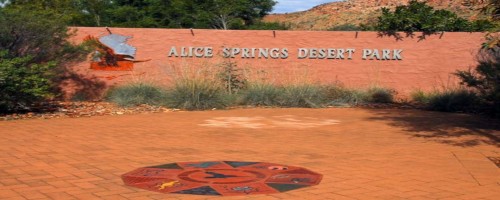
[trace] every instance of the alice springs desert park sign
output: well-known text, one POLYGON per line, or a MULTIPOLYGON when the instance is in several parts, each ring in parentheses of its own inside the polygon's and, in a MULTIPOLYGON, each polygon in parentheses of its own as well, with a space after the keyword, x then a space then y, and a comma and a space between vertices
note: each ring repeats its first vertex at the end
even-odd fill
POLYGON ((119 35, 123 37, 113 36, 104 28, 77 27, 76 42, 83 41, 90 36, 102 42, 112 42, 108 45, 118 49, 112 51, 101 50, 99 59, 92 59, 90 69, 88 61, 74 67, 82 73, 97 77, 110 85, 121 84, 138 77, 168 83, 171 71, 188 67, 199 69, 209 66, 217 66, 230 58, 237 66, 256 73, 262 72, 272 80, 277 82, 302 79, 306 77, 319 83, 341 83, 348 87, 366 87, 372 85, 378 85, 394 89, 401 93, 408 93, 416 89, 433 90, 437 86, 457 83, 453 75, 457 70, 464 70, 477 65, 476 56, 479 48, 484 41, 484 33, 447 33, 440 35, 431 35, 422 40, 417 37, 406 37, 400 40, 390 37, 381 36, 376 32, 293 31, 240 31, 173 29, 117 28, 111 30, 114 35, 119 35))
MULTIPOLYGON (((242 48, 222 47, 222 56, 225 58, 259 59, 287 59, 291 56, 292 52, 297 59, 329 59, 348 60, 352 60, 356 55, 357 50, 353 48, 298 48, 295 52, 291 51, 287 48, 242 48)), ((168 53, 168 57, 195 58, 212 58, 214 55, 214 47, 180 47, 172 46, 168 53)), ((366 60, 403 60, 403 49, 362 49, 361 59, 366 60)))

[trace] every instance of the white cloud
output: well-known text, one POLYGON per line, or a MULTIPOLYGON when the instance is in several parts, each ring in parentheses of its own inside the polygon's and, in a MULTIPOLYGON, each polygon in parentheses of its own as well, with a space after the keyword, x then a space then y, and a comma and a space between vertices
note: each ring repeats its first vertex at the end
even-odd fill
POLYGON ((301 11, 307 10, 315 6, 325 3, 337 1, 342 1, 340 0, 277 0, 278 2, 274 9, 273 13, 285 13, 301 11))

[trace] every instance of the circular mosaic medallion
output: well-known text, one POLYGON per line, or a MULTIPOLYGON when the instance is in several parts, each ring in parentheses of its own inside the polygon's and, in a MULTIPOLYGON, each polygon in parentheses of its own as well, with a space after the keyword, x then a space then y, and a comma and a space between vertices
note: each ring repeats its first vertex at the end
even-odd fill
POLYGON ((322 175, 311 171, 304 168, 277 164, 258 162, 220 161, 215 161, 211 162, 187 162, 173 163, 155 166, 140 168, 122 175, 122 179, 126 185, 148 190, 166 193, 191 194, 200 195, 216 195, 229 196, 259 194, 268 194, 288 191, 315 185, 319 184, 322 178, 322 175))

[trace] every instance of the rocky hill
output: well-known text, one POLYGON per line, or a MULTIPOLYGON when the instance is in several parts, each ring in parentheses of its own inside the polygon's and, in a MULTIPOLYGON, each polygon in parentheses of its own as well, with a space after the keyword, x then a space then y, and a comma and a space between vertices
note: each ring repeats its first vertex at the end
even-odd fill
MULTIPOLYGON (((406 5, 411 0, 345 0, 343 1, 328 3, 317 6, 307 11, 283 14, 275 14, 269 15, 264 18, 264 21, 269 22, 277 22, 289 24, 293 30, 324 30, 338 25, 347 24, 351 24, 370 23, 375 21, 380 14, 381 8, 385 7, 390 8, 394 8, 399 5, 406 5)), ((487 0, 427 0, 428 4, 437 9, 446 9, 454 12, 463 17, 471 19, 479 17, 480 10, 487 2, 487 0)))

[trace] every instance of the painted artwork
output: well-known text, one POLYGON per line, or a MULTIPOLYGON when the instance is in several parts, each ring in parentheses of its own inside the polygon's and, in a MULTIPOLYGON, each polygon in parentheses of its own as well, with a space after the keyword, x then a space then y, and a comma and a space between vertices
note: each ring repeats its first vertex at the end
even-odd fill
POLYGON ((137 49, 133 46, 129 45, 127 42, 131 37, 112 33, 108 28, 107 30, 109 34, 96 38, 96 37, 89 35, 83 40, 89 44, 95 49, 91 56, 91 62, 90 69, 96 70, 111 71, 132 71, 135 62, 145 62, 136 60, 136 53, 137 49))
POLYGON ((143 189, 164 193, 203 195, 234 196, 278 193, 318 185, 322 179, 322 175, 304 168, 270 163, 256 162, 226 161, 211 161, 207 162, 181 162, 140 168, 122 175, 122 179, 126 185, 143 189))

